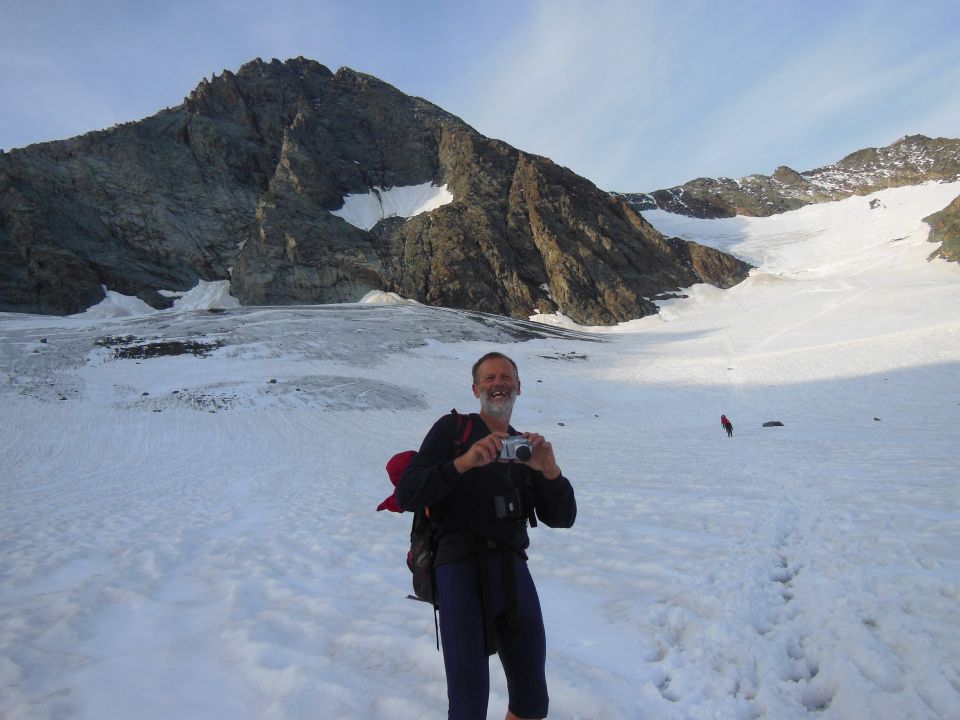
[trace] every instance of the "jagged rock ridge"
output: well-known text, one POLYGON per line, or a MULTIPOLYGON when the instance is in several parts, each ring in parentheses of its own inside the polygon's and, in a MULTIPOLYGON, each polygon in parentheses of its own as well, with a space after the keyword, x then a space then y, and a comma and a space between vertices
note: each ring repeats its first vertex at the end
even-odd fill
POLYGON ((559 310, 581 323, 607 324, 656 312, 651 298, 702 280, 726 288, 744 278, 750 267, 717 251, 662 237, 629 204, 550 161, 480 135, 461 120, 426 101, 406 95, 377 79, 345 68, 334 73, 316 62, 300 58, 282 63, 257 61, 202 82, 181 104, 144 120, 66 140, 0 153, 0 311, 71 313, 98 302, 104 286, 161 307, 170 302, 158 290, 187 290, 199 280, 231 279, 233 292, 244 305, 352 302, 371 289, 387 290, 431 304, 520 316, 559 310), (454 201, 411 218, 387 218, 365 231, 332 214, 348 195, 426 183, 445 187, 454 201))
POLYGON ((862 149, 849 155, 836 164, 801 173, 782 165, 770 176, 755 174, 738 179, 722 178, 700 178, 679 186, 650 193, 617 193, 639 211, 658 209, 693 217, 709 218, 732 217, 738 215, 764 217, 796 209, 810 204, 838 200, 855 195, 865 195, 879 190, 934 181, 952 182, 960 179, 960 140, 943 138, 931 139, 919 134, 905 137, 887 147, 862 149))

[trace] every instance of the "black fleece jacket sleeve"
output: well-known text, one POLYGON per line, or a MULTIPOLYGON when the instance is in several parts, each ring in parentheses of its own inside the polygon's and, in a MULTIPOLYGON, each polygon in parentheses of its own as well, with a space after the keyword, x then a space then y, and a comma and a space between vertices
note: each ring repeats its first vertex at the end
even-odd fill
POLYGON ((539 521, 553 528, 568 528, 573 526, 577 515, 577 507, 572 485, 567 478, 562 475, 553 479, 548 479, 538 472, 533 472, 533 489, 535 500, 536 515, 539 521))

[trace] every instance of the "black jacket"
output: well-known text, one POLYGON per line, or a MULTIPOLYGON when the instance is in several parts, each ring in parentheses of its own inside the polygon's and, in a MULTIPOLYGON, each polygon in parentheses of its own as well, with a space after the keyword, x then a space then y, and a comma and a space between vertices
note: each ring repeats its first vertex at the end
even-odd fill
MULTIPOLYGON (((431 519, 441 534, 436 564, 458 560, 476 553, 477 540, 488 540, 509 548, 522 555, 529 544, 527 529, 527 511, 549 527, 571 527, 575 521, 577 509, 573 489, 569 481, 563 476, 550 480, 523 464, 494 462, 486 466, 474 468, 461 475, 454 466, 454 441, 459 441, 456 415, 448 414, 438 420, 427 434, 418 452, 396 487, 396 498, 401 509, 415 511, 429 505, 431 519), (497 497, 509 497, 518 490, 525 499, 521 517, 497 517, 497 497)), ((462 448, 461 455, 476 441, 491 433, 479 415, 473 415, 473 430, 462 448)), ((467 416, 461 416, 461 434, 466 429, 467 416)))

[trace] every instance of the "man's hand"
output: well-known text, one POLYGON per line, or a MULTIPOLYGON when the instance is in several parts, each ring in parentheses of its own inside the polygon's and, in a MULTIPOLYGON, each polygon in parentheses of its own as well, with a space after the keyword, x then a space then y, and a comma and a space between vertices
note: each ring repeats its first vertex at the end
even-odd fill
POLYGON ((533 453, 531 459, 525 463, 530 467, 541 472, 545 478, 552 480, 560 476, 561 472, 556 460, 551 443, 547 442, 544 437, 536 433, 523 433, 524 437, 530 442, 533 449, 533 453))
POLYGON ((498 459, 503 439, 509 436, 506 432, 493 432, 477 441, 462 455, 458 456, 454 461, 454 465, 458 472, 462 474, 473 468, 484 466, 498 459))

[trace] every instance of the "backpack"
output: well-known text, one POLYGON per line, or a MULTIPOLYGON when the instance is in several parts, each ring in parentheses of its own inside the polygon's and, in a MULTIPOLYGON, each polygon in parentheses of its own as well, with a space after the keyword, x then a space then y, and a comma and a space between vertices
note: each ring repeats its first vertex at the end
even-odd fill
MULTIPOLYGON (((406 557, 407 566, 412 574, 413 593, 409 598, 430 603, 436 609, 439 605, 439 600, 436 590, 434 566, 438 540, 433 523, 430 519, 430 508, 426 507, 414 512, 410 535, 410 546, 406 557)), ((394 454, 385 466, 394 489, 417 453, 411 449, 394 454)), ((453 410, 456 421, 456 431, 453 443, 453 458, 459 457, 473 430, 473 415, 464 416, 453 410)), ((377 511, 386 509, 395 512, 403 512, 393 494, 377 506, 377 511)))

